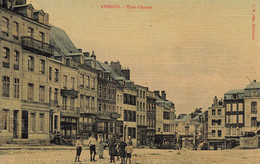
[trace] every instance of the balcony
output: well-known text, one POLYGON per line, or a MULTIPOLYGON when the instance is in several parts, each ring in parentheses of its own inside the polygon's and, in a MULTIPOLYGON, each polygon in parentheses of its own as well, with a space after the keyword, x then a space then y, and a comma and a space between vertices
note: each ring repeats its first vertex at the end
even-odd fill
POLYGON ((96 115, 97 113, 96 108, 86 107, 80 107, 80 113, 83 114, 92 114, 96 115))
POLYGON ((78 91, 71 89, 73 90, 65 89, 61 89, 61 95, 64 96, 74 97, 78 97, 78 91))
POLYGON ((77 107, 70 106, 66 106, 62 105, 61 107, 61 111, 63 114, 67 114, 78 115, 80 114, 80 109, 77 107))
POLYGON ((49 57, 53 56, 53 46, 48 44, 32 38, 30 37, 23 37, 21 38, 22 40, 22 47, 25 49, 34 53, 42 54, 43 55, 49 57))

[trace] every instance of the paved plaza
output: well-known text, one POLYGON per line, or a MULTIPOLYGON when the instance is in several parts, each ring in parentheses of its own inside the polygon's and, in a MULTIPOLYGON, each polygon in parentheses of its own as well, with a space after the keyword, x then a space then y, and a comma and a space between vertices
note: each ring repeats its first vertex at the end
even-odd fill
MULTIPOLYGON (((153 163, 156 164, 183 163, 188 164, 199 163, 197 164, 206 163, 233 163, 241 163, 256 164, 260 162, 260 149, 250 150, 230 150, 208 151, 174 150, 143 149, 142 149, 135 149, 132 158, 132 164, 149 164, 153 163)), ((75 154, 75 150, 28 150, 25 149, 21 150, 0 150, 0 164, 45 164, 49 163, 54 164, 67 164, 74 163, 75 154)), ((104 154, 105 159, 98 159, 94 162, 90 162, 89 157, 89 150, 83 150, 81 157, 81 163, 98 163, 105 164, 109 163, 109 158, 107 149, 104 154)), ((116 161, 116 163, 120 164, 120 161, 116 161)))

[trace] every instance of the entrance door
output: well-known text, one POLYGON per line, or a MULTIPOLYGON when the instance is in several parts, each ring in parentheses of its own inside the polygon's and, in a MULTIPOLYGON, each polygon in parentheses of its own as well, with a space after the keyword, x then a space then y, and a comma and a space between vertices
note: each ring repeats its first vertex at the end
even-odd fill
POLYGON ((27 139, 28 137, 28 112, 26 111, 22 111, 22 139, 27 139))
POLYGON ((18 124, 18 120, 17 122, 18 118, 18 110, 14 110, 13 119, 13 138, 18 138, 18 132, 17 134, 18 124))

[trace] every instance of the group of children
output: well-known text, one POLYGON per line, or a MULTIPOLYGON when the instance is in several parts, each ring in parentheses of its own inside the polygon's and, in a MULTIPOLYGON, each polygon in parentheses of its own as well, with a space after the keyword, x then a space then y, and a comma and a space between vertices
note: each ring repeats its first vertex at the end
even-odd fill
MULTIPOLYGON (((127 162, 131 163, 131 155, 134 149, 133 148, 133 144, 130 137, 129 136, 127 144, 121 136, 120 140, 116 140, 118 141, 112 145, 108 145, 104 142, 103 142, 102 138, 99 138, 98 143, 97 141, 98 145, 97 154, 99 155, 99 159, 104 159, 103 154, 103 152, 106 146, 110 146, 109 147, 110 163, 114 162, 115 164, 114 156, 120 157, 121 158, 121 162, 122 164, 126 164, 127 162), (111 153, 111 146, 114 147, 115 153, 111 153), (112 158, 111 156, 112 154, 112 158)), ((75 145, 76 145, 76 152, 75 163, 78 159, 78 162, 82 162, 80 160, 79 161, 81 153, 83 144, 82 143, 82 137, 78 137, 78 138, 75 145)), ((95 161, 95 156, 96 152, 94 152, 94 160, 92 157, 93 145, 90 146, 91 161, 95 161)), ((92 134, 92 139, 94 138, 92 134)))
POLYGON ((119 144, 118 145, 118 152, 121 159, 121 163, 124 164, 126 164, 129 160, 129 164, 131 163, 131 155, 133 151, 132 141, 129 138, 129 140, 126 144, 126 141, 125 143, 122 137, 121 140, 119 144))

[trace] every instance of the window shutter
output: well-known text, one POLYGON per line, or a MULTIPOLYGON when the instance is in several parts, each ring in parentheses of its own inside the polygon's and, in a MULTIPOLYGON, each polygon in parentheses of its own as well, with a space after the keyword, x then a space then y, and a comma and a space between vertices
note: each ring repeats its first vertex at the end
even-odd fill
POLYGON ((12 132, 13 132, 13 110, 9 110, 9 126, 10 124, 9 128, 10 126, 9 131, 12 132))
POLYGON ((2 130, 2 110, 0 110, 0 130, 2 130))

